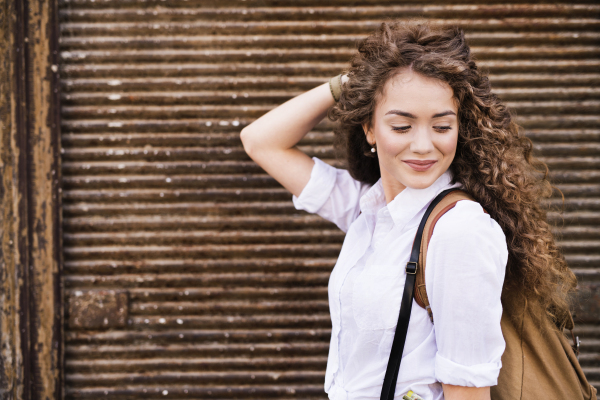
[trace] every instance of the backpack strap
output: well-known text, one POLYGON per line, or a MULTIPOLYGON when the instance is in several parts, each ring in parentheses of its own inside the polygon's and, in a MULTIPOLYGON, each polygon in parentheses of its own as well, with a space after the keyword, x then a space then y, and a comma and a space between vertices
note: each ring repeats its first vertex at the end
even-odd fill
POLYGON ((432 236, 435 225, 437 222, 445 213, 454 208, 457 202, 463 200, 468 200, 475 201, 474 198, 462 190, 455 189, 444 197, 433 209, 429 218, 424 226, 423 233, 424 240, 421 241, 419 258, 416 278, 415 299, 416 303, 427 311, 431 321, 433 324, 433 315, 427 295, 425 281, 426 256, 429 242, 432 236))

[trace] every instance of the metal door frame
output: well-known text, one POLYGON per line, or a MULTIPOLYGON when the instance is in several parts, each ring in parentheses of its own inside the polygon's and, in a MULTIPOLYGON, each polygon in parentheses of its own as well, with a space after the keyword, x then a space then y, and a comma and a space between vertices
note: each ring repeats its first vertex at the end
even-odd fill
POLYGON ((3 60, 0 64, 0 171, 3 182, 0 191, 2 214, 0 225, 1 260, 0 277, 0 326, 2 343, 0 361, 0 399, 63 399, 63 344, 61 210, 60 133, 60 99, 58 61, 58 0, 0 0, 0 51, 3 60))

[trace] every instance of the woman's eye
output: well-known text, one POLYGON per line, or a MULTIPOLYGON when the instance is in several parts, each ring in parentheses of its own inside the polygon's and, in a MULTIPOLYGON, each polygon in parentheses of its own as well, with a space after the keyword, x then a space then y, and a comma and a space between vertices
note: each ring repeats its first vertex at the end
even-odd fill
POLYGON ((395 127, 393 125, 392 130, 401 132, 405 132, 412 126, 407 126, 395 127))
POLYGON ((451 129, 451 127, 449 126, 438 126, 434 127, 434 129, 442 131, 446 131, 451 129))

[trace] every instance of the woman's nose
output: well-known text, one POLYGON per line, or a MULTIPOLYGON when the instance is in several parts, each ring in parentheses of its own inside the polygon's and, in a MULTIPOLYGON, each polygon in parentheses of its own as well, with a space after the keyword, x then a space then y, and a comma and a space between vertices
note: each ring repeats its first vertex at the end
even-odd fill
POLYGON ((415 153, 420 154, 426 154, 432 151, 434 147, 431 139, 431 135, 429 131, 423 128, 424 129, 418 129, 414 134, 413 139, 410 146, 410 150, 415 153))

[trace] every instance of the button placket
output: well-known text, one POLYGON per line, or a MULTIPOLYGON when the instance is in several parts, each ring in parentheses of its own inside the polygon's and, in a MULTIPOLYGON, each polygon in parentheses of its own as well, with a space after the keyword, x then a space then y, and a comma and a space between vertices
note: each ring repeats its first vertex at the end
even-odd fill
MULTIPOLYGON (((333 289, 337 298, 337 311, 331 313, 332 323, 332 339, 335 338, 335 343, 336 353, 334 364, 332 371, 333 377, 339 370, 340 343, 339 336, 341 329, 341 291, 345 280, 349 272, 361 259, 369 249, 369 245, 372 239, 372 231, 367 228, 366 233, 368 237, 362 242, 363 246, 362 249, 359 247, 354 249, 354 252, 346 256, 345 262, 352 262, 351 260, 355 260, 350 268, 340 271, 341 273, 336 276, 333 289)), ((370 222, 366 219, 368 215, 363 215, 363 223, 368 227, 370 222)))

